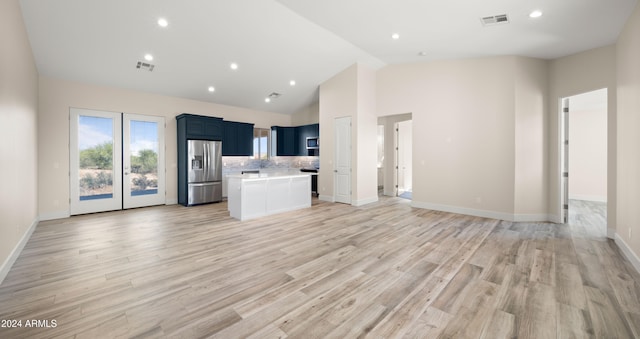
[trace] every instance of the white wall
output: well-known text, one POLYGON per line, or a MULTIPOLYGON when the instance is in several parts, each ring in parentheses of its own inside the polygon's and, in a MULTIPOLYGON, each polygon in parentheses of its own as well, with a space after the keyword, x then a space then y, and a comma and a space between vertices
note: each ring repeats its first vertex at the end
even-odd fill
POLYGON ((358 63, 357 68, 357 118, 354 130, 356 131, 356 144, 354 144, 357 153, 356 157, 357 161, 355 169, 357 174, 354 195, 355 201, 352 203, 357 206, 377 201, 378 200, 377 179, 377 145, 375 141, 377 137, 376 83, 376 71, 358 63))
POLYGON ((580 107, 573 103, 578 103, 579 97, 587 94, 570 97, 569 102, 570 111, 569 118, 569 198, 572 199, 607 202, 607 126, 606 93, 605 89, 604 107, 580 107))
POLYGON ((69 108, 73 107, 159 116, 165 117, 166 128, 165 132, 166 152, 166 199, 168 204, 177 203, 177 176, 176 123, 175 116, 184 113, 188 113, 219 117, 227 120, 254 123, 256 128, 268 128, 273 125, 287 126, 291 124, 291 115, 251 110, 247 109, 123 89, 85 84, 44 77, 39 78, 40 101, 39 124, 39 152, 40 156, 39 167, 39 211, 41 219, 50 219, 66 217, 69 213, 69 108))
POLYGON ((544 220, 548 219, 545 199, 547 182, 545 129, 546 125, 546 110, 545 101, 547 78, 547 62, 537 59, 505 56, 485 58, 428 62, 387 66, 378 72, 378 113, 382 116, 403 112, 412 112, 413 128, 413 206, 511 220, 544 220))
POLYGON ((319 180, 320 199, 332 201, 334 193, 334 136, 334 124, 335 118, 348 116, 352 118, 352 155, 351 159, 352 173, 351 178, 352 204, 356 206, 377 201, 377 142, 376 87, 376 75, 375 71, 359 64, 354 64, 320 85, 320 97, 319 106, 321 147, 319 180))
POLYGON ((412 112, 413 128, 413 206, 511 219, 514 211, 514 192, 515 82, 513 57, 488 58, 428 62, 386 66, 378 72, 378 113, 382 116, 405 112, 412 112))
POLYGON ((548 170, 547 166, 548 146, 547 142, 548 116, 547 112, 548 62, 544 60, 529 58, 515 58, 515 158, 514 215, 516 220, 525 221, 544 221, 549 220, 547 208, 548 184, 548 170))
POLYGON ((2 0, 0 4, 0 118, 1 122, 0 127, 0 282, 3 280, 38 221, 37 215, 38 155, 37 143, 38 75, 19 5, 18 0, 2 0))
POLYGON ((612 45, 583 52, 551 61, 549 65, 549 96, 548 147, 549 155, 548 159, 549 187, 548 195, 549 213, 554 221, 561 222, 561 209, 560 194, 561 190, 560 173, 561 169, 560 156, 560 99, 574 95, 604 88, 608 89, 607 120, 607 171, 608 175, 607 188, 607 226, 611 235, 615 231, 616 219, 616 157, 617 113, 616 92, 618 86, 616 80, 616 46, 612 45))
POLYGON ((316 102, 296 113, 291 116, 291 126, 298 126, 319 123, 319 102, 316 102))
MULTIPOLYGON (((334 118, 352 116, 352 125, 357 122, 357 65, 352 65, 320 85, 319 110, 320 137, 321 143, 320 169, 318 176, 319 199, 333 201, 334 191, 334 168, 335 144, 334 140, 335 134, 334 118)), ((352 126, 352 145, 356 145, 356 139, 357 135, 352 126)), ((356 163, 355 152, 352 152, 352 166, 356 163)), ((352 183, 357 175, 357 171, 352 171, 352 183)))
MULTIPOLYGON (((640 124, 640 63, 640 38, 640 6, 636 6, 635 10, 627 22, 618 40, 616 48, 617 60, 617 100, 618 106, 617 143, 618 147, 617 180, 617 209, 615 214, 617 218, 616 233, 616 243, 620 242, 627 256, 631 258, 636 268, 640 270, 640 209, 638 205, 640 201, 640 135, 638 131, 640 124)), ((609 98, 616 98, 616 94, 609 91, 609 98)), ((609 177, 611 178, 611 167, 609 167, 609 177)), ((611 199, 611 188, 608 195, 611 199)), ((613 186, 610 180, 609 187, 613 186)), ((611 146, 608 154, 612 152, 611 146)))

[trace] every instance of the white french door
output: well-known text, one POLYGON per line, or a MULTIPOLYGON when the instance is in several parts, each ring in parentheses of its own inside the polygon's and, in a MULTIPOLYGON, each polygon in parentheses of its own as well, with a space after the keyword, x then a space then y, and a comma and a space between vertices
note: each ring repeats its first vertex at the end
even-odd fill
POLYGON ((156 205, 165 203, 164 133, 164 118, 131 114, 71 108, 70 114, 70 214, 72 215, 156 205))
POLYGON ((123 113, 123 120, 123 209, 165 204, 164 131, 164 117, 158 117, 123 113))

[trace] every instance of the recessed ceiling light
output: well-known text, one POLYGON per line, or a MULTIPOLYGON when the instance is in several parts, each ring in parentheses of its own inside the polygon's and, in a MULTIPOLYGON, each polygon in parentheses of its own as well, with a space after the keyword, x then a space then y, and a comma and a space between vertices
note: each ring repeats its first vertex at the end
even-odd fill
POLYGON ((531 18, 537 18, 542 16, 542 12, 538 10, 536 10, 532 12, 529 14, 530 19, 531 18))
POLYGON ((208 89, 209 92, 214 92, 215 90, 216 89, 212 86, 209 86, 208 89))
POLYGON ((292 80, 289 82, 290 86, 295 86, 296 85, 296 81, 294 80, 292 80))
POLYGON ((398 40, 400 36, 399 35, 398 33, 393 33, 391 37, 393 38, 391 39, 398 40))
POLYGON ((153 60, 153 56, 150 54, 145 54, 144 57, 144 59, 148 61, 152 61, 153 60))
POLYGON ((236 63, 232 63, 231 62, 230 67, 232 70, 237 70, 238 68, 238 64, 236 63))
POLYGON ((272 100, 269 98, 265 98, 265 100, 263 100, 267 103, 268 103, 272 100))
POLYGON ((167 27, 168 25, 168 21, 164 18, 159 18, 157 22, 157 24, 161 27, 167 27))

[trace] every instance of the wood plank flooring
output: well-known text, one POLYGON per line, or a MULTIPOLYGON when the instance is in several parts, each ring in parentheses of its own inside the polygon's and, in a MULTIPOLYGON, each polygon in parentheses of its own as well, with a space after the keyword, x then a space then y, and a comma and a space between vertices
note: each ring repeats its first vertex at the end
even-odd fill
POLYGON ((543 223, 514 223, 412 208, 405 199, 382 197, 380 202, 360 207, 314 201, 312 208, 244 222, 229 218, 225 203, 194 207, 164 206, 82 216, 40 223, 0 289, 0 320, 21 320, 23 328, 0 328, 0 338, 44 338, 59 337, 92 338, 361 338, 640 338, 640 276, 622 256, 616 245, 592 224, 599 219, 581 216, 578 207, 570 225, 543 223), (56 327, 25 327, 26 320, 55 320, 56 327))

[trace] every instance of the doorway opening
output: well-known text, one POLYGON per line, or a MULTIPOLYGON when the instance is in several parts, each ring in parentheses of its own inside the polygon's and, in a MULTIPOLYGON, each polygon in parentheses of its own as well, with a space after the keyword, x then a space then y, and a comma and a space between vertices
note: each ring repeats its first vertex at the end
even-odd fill
POLYGON ((562 166, 561 181, 562 185, 561 194, 563 222, 583 228, 588 234, 603 237, 607 236, 607 117, 607 88, 597 90, 568 97, 562 98, 561 141, 561 162, 562 166))
POLYGON ((399 197, 410 200, 412 199, 412 119, 395 123, 396 140, 395 155, 396 164, 395 168, 396 186, 396 195, 399 197))
POLYGON ((403 194, 402 198, 412 199, 413 190, 412 179, 412 113, 403 113, 378 117, 378 187, 379 193, 388 196, 397 197, 403 194))
POLYGON ((377 128, 377 182, 378 196, 383 195, 384 189, 384 159, 385 155, 384 151, 385 141, 384 135, 385 131, 385 125, 378 125, 377 128))

